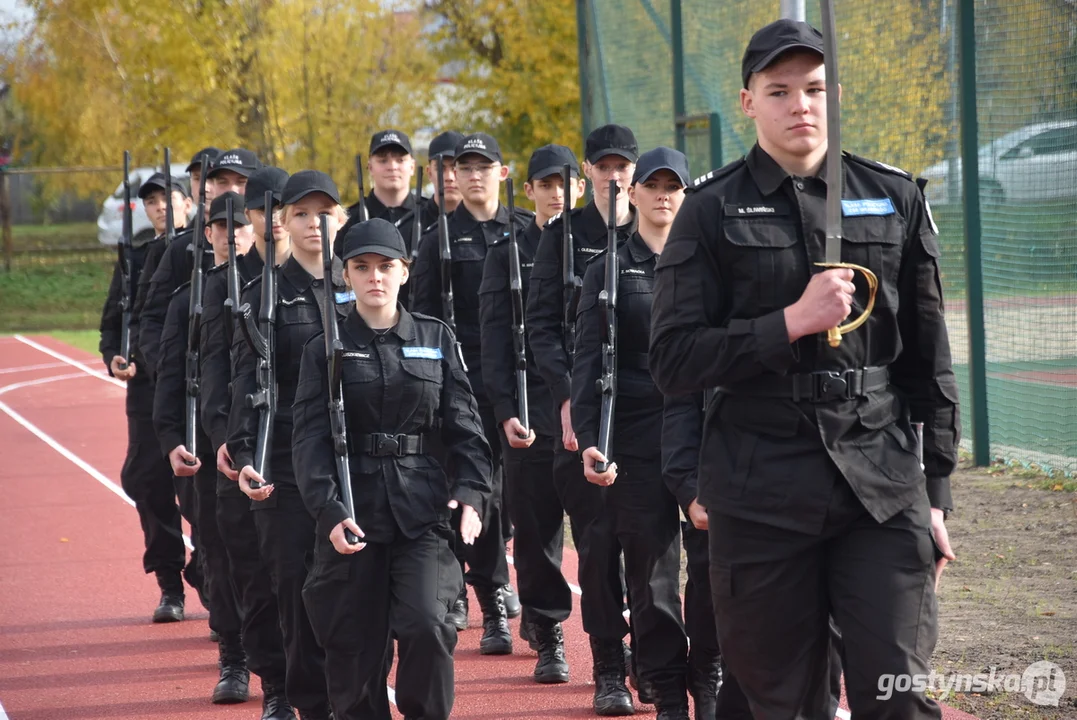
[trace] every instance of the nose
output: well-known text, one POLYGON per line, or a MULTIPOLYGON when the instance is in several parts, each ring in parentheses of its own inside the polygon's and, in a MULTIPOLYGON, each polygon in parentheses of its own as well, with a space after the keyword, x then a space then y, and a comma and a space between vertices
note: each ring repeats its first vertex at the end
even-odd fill
POLYGON ((806 114, 810 108, 809 96, 804 91, 799 91, 794 95, 793 112, 796 114, 806 114))

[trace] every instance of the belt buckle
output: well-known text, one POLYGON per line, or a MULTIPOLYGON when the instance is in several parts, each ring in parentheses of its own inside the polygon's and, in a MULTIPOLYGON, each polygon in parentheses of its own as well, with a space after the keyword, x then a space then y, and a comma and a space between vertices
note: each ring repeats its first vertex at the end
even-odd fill
POLYGON ((393 455, 400 456, 400 444, 398 436, 381 433, 376 434, 376 449, 379 456, 393 455))
POLYGON ((848 383, 845 378, 846 372, 823 371, 812 373, 812 402, 826 402, 841 399, 847 399, 848 391, 848 383))

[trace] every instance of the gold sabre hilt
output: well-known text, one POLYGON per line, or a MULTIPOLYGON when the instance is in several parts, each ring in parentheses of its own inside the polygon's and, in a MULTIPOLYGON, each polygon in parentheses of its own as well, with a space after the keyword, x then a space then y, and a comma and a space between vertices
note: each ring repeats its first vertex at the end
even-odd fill
POLYGON ((865 323, 870 316, 874 307, 878 285, 877 276, 868 268, 850 263, 815 263, 816 266, 830 269, 837 268, 851 269, 861 273, 864 277, 868 285, 869 295, 867 306, 860 316, 848 323, 827 330, 827 341, 832 348, 836 348, 841 344, 842 335, 850 332, 858 328, 865 323))

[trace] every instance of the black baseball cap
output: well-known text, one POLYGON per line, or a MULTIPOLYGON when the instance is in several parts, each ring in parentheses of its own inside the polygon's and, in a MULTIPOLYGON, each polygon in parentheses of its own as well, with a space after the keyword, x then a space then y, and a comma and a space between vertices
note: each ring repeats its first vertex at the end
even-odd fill
POLYGON ((343 246, 342 260, 346 262, 349 258, 368 253, 374 253, 392 259, 404 259, 409 256, 403 237, 395 225, 383 219, 375 218, 352 226, 345 235, 343 246))
POLYGON ((195 153, 185 171, 189 173, 196 167, 200 168, 202 163, 202 156, 207 154, 210 165, 220 155, 221 150, 214 146, 208 146, 195 153))
MULTIPOLYGON (((148 195, 157 190, 167 190, 165 173, 160 172, 156 172, 143 182, 139 188, 137 195, 139 199, 145 200, 148 195)), ((173 176, 171 182, 173 192, 179 192, 185 197, 190 197, 189 191, 185 180, 177 177, 173 176)))
POLYGON ((227 209, 226 204, 228 199, 231 198, 233 203, 233 220, 236 225, 245 225, 249 224, 244 214, 244 197, 233 191, 229 191, 214 198, 210 206, 210 216, 209 220, 210 224, 220 221, 227 221, 227 209))
POLYGON ((288 179, 282 191, 282 205, 289 205, 294 204, 304 197, 312 193, 319 192, 326 194, 336 203, 340 203, 339 193, 337 187, 331 177, 325 173, 315 170, 304 170, 291 175, 288 179))
POLYGON ((750 76, 754 73, 762 71, 782 54, 793 49, 804 49, 824 55, 823 38, 821 32, 807 23, 790 19, 781 19, 763 27, 754 34, 749 42, 742 59, 742 77, 744 88, 748 87, 750 76))
POLYGON ((492 136, 485 133, 473 133, 463 137, 456 147, 454 157, 458 160, 462 155, 474 153, 494 162, 502 162, 502 156, 498 143, 492 136))
POLYGON ((412 154, 412 148, 408 136, 403 132, 391 129, 376 132, 372 137, 369 152, 371 156, 380 150, 387 147, 399 147, 408 154, 412 154))
POLYGON ((536 149, 531 155, 528 166, 527 182, 532 182, 536 179, 541 179, 553 175, 561 175, 564 165, 569 165, 572 176, 578 178, 580 173, 579 166, 574 153, 567 147, 561 145, 549 144, 536 149))
POLYGON ((670 170, 676 175, 684 187, 688 187, 689 183, 690 173, 686 156, 679 151, 666 147, 659 147, 641 154, 637 162, 632 180, 633 185, 640 182, 645 182, 651 175, 661 170, 670 170))
POLYGON ((264 166, 251 174, 245 187, 244 198, 246 208, 265 210, 265 193, 271 190, 274 207, 281 204, 282 192, 289 177, 288 173, 282 169, 271 166, 264 166))
POLYGON ((450 158, 455 157, 456 147, 464 138, 463 134, 454 130, 449 130, 434 137, 430 143, 428 150, 428 158, 432 159, 438 155, 442 155, 450 158))
POLYGON ((639 154, 637 142, 631 129, 623 125, 609 124, 595 129, 588 135, 585 145, 585 157, 587 161, 593 164, 603 157, 613 154, 618 155, 632 162, 636 162, 639 154))
POLYGON ((210 170, 207 174, 208 179, 217 173, 226 170, 234 172, 247 178, 256 170, 260 168, 261 164, 254 153, 248 150, 240 148, 234 148, 222 152, 217 158, 212 161, 210 170))

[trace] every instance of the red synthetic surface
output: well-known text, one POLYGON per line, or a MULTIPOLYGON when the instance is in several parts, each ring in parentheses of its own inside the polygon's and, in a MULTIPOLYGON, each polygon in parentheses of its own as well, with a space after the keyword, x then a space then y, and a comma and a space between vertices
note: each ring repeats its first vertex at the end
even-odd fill
MULTIPOLYGON (((255 680, 250 703, 215 707, 208 699, 216 679, 216 646, 208 641, 207 614, 189 591, 186 622, 155 626, 147 620, 159 597, 155 582, 141 571, 142 536, 134 509, 95 477, 0 409, 0 648, 0 720, 5 709, 11 720, 76 720, 86 718, 251 719, 260 717, 260 694, 255 680)), ((122 389, 11 337, 0 337, 0 401, 117 486, 127 440, 122 389)), ((512 657, 483 657, 478 654, 479 629, 462 632, 456 654, 456 705, 452 717, 464 719, 589 718, 591 714, 590 652, 576 611, 565 625, 566 650, 573 674, 570 684, 540 687, 530 680, 536 656, 517 636, 512 657)), ((34 337, 34 341, 100 372, 101 359, 45 337, 34 337)), ((565 550, 565 576, 576 581, 576 553, 565 550)), ((946 720, 976 720, 971 716, 946 708, 946 720)), ((653 708, 638 706, 637 717, 653 717, 653 708)), ((479 616, 472 596, 472 622, 479 616)))

